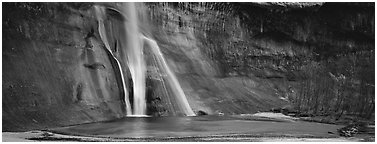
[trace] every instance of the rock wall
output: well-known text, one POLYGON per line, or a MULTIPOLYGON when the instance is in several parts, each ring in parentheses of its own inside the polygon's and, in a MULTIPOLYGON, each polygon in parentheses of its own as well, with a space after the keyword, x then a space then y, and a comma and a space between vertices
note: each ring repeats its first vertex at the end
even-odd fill
MULTIPOLYGON (((157 42, 163 51, 170 65, 178 76, 188 98, 191 106, 196 111, 204 111, 210 114, 214 114, 221 113, 230 114, 253 113, 259 111, 266 111, 274 107, 281 107, 288 104, 285 98, 285 92, 289 87, 289 81, 283 79, 280 73, 272 70, 261 70, 260 75, 256 72, 252 72, 248 69, 241 69, 245 62, 241 61, 233 61, 233 64, 238 64, 239 66, 230 65, 229 55, 234 54, 233 50, 246 49, 244 46, 249 46, 252 51, 251 43, 247 41, 249 37, 246 32, 246 28, 241 27, 241 21, 236 17, 232 15, 232 11, 210 9, 210 5, 195 3, 191 4, 185 3, 181 4, 175 3, 147 3, 151 24, 149 25, 151 34, 157 42), (266 81, 265 77, 272 78, 266 81), (238 69, 241 71, 234 71, 238 69), (266 74, 262 72, 266 71, 266 74)), ((275 51, 282 54, 289 53, 283 47, 275 51)), ((275 48, 269 48, 272 52, 275 48)), ((267 50, 261 52, 269 52, 267 50)))
POLYGON ((125 113, 121 100, 113 69, 97 32, 97 23, 92 15, 88 10, 92 4, 64 3, 3 3, 3 47, 2 51, 3 69, 3 88, 2 105, 3 131, 12 131, 68 125, 99 121, 109 120, 122 117, 125 113))
MULTIPOLYGON (((315 65, 323 66, 332 61, 339 62, 350 54, 362 53, 357 59, 363 59, 363 57, 370 57, 374 52, 374 3, 207 3, 203 3, 146 3, 149 12, 151 32, 169 60, 170 64, 175 70, 181 79, 192 106, 196 111, 202 110, 212 114, 222 112, 231 114, 238 113, 250 113, 267 110, 271 108, 284 106, 299 95, 301 82, 311 79, 308 71, 315 65)), ((351 62, 342 64, 351 70, 351 62)))
MULTIPOLYGON (((156 40, 169 65, 177 76, 191 106, 195 112, 201 111, 211 114, 223 113, 228 114, 254 113, 288 105, 299 92, 300 81, 309 79, 304 70, 307 65, 324 60, 352 52, 374 53, 374 12, 374 4, 368 3, 310 3, 295 4, 277 3, 139 3, 140 30, 144 34, 156 40)), ((92 10, 93 3, 3 3, 3 103, 3 131, 12 131, 45 128, 116 119, 126 115, 119 82, 116 71, 113 67, 98 33, 98 25, 92 10)), ((148 114, 157 115, 173 115, 164 99, 164 93, 159 90, 161 86, 153 77, 153 67, 148 67, 147 92, 148 114)), ((108 2, 100 5, 112 6, 108 2)))
POLYGON ((331 3, 319 4, 315 3, 310 5, 303 3, 300 7, 293 4, 289 5, 245 3, 149 3, 149 9, 151 17, 157 26, 153 29, 158 30, 156 38, 160 38, 159 34, 163 33, 169 36, 173 35, 175 39, 164 39, 162 43, 169 40, 178 47, 182 45, 186 41, 190 41, 186 47, 200 47, 195 50, 200 51, 202 55, 217 65, 215 72, 206 72, 219 76, 230 76, 234 75, 247 76, 253 75, 266 78, 272 77, 277 78, 296 78, 295 72, 299 66, 306 65, 305 61, 326 59, 342 53, 349 53, 353 51, 368 51, 374 48, 373 44, 374 40, 374 18, 373 11, 374 5, 370 3, 331 3))

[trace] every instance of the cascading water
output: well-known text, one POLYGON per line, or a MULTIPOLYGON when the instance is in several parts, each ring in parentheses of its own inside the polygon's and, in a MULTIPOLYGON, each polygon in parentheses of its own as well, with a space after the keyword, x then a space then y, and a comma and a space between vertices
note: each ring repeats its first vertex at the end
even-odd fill
POLYGON ((159 47, 155 41, 151 39, 144 36, 141 36, 141 37, 150 47, 153 55, 157 57, 157 62, 159 66, 160 69, 166 74, 165 78, 167 81, 174 94, 177 98, 176 99, 179 107, 181 111, 185 113, 188 116, 195 116, 195 114, 192 110, 182 89, 176 77, 173 72, 172 72, 168 66, 162 53, 161 52, 159 47))
POLYGON ((163 77, 163 84, 167 83, 174 96, 175 102, 181 112, 182 112, 187 116, 195 116, 195 114, 191 108, 181 87, 176 77, 167 64, 166 61, 157 44, 154 40, 143 35, 139 32, 137 12, 134 3, 122 3, 118 10, 113 8, 108 9, 118 13, 125 18, 121 19, 121 25, 118 24, 119 30, 114 33, 121 33, 109 38, 118 38, 120 44, 116 46, 121 48, 119 49, 120 57, 123 57, 123 61, 119 61, 113 53, 110 46, 109 41, 105 27, 104 19, 106 12, 104 7, 99 6, 95 6, 96 15, 99 25, 98 29, 99 29, 100 36, 105 45, 107 53, 110 53, 110 57, 116 61, 114 65, 120 70, 119 74, 120 74, 123 90, 125 92, 124 96, 127 112, 127 116, 146 116, 146 63, 144 59, 145 57, 143 53, 144 47, 144 43, 150 47, 151 52, 156 59, 155 60, 161 72, 165 74, 163 77), (133 90, 133 114, 128 94, 127 87, 122 70, 124 70, 121 65, 127 66, 131 74, 133 90))
POLYGON ((128 64, 131 74, 133 82, 134 96, 134 111, 133 115, 146 115, 146 106, 145 93, 146 85, 145 76, 146 68, 144 60, 143 49, 140 45, 139 34, 137 22, 138 21, 134 3, 123 3, 123 9, 127 15, 128 21, 124 23, 125 28, 126 32, 127 51, 125 51, 127 55, 128 59, 128 64))

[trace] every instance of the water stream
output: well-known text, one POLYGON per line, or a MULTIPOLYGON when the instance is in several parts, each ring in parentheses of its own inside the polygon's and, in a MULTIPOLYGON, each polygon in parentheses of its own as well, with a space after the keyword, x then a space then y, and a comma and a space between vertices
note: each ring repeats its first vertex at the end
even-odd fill
POLYGON ((133 84, 134 100, 133 105, 134 103, 134 107, 133 115, 146 115, 146 101, 145 96, 146 82, 145 77, 146 69, 146 65, 144 60, 143 47, 140 41, 139 37, 137 12, 135 8, 135 3, 123 3, 123 10, 127 16, 128 20, 124 22, 127 46, 126 54, 128 59, 128 65, 132 78, 133 84))
POLYGON ((186 96, 183 91, 174 73, 172 72, 167 64, 165 59, 159 48, 158 44, 153 40, 144 36, 140 37, 149 45, 153 54, 153 55, 157 57, 157 59, 156 59, 160 69, 166 74, 166 78, 165 76, 164 80, 166 79, 171 89, 176 97, 177 102, 180 109, 180 110, 188 116, 195 116, 195 114, 192 110, 187 100, 186 96))
POLYGON ((110 53, 110 57, 116 61, 116 65, 113 65, 120 71, 121 83, 124 93, 124 98, 127 112, 127 116, 136 117, 148 116, 146 114, 146 70, 147 66, 145 61, 144 48, 144 44, 147 44, 150 48, 151 53, 155 58, 155 62, 158 66, 160 72, 164 74, 162 84, 168 83, 168 87, 173 93, 170 97, 174 97, 175 103, 179 108, 175 111, 179 111, 187 116, 195 116, 195 114, 191 108, 177 78, 168 65, 156 41, 143 35, 139 32, 137 12, 136 7, 134 3, 122 3, 117 9, 111 8, 107 8, 113 12, 117 12, 123 17, 122 22, 118 31, 119 35, 114 35, 110 38, 119 38, 121 42, 119 53, 121 58, 123 55, 123 61, 119 61, 117 57, 114 54, 110 46, 105 23, 104 23, 106 15, 106 7, 100 6, 95 6, 96 14, 99 26, 98 29, 102 40, 105 45, 107 53, 110 53), (127 78, 122 71, 126 68, 128 68, 130 72, 132 80, 133 101, 130 102, 129 91, 127 91, 127 84, 125 80, 127 78), (131 107, 131 102, 133 102, 133 107, 131 107))

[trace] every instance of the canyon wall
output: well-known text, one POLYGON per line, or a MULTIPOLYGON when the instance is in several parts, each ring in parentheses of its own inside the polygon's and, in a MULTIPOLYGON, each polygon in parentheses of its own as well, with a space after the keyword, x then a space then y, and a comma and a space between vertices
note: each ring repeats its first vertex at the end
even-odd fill
POLYGON ((374 3, 369 3, 147 3, 152 26, 152 33, 169 58, 186 87, 195 108, 212 113, 222 112, 229 113, 252 113, 258 111, 263 111, 276 107, 294 107, 302 112, 323 115, 342 115, 345 111, 350 114, 361 115, 362 111, 368 109, 369 116, 373 113, 374 99, 374 3), (367 106, 359 109, 361 102, 367 106), (345 78, 340 81, 339 77, 345 78))
MULTIPOLYGON (((176 75, 192 108, 196 112, 201 111, 210 114, 231 114, 254 113, 260 111, 267 111, 273 108, 290 107, 304 91, 320 91, 307 86, 315 82, 313 76, 323 76, 313 73, 316 67, 330 63, 342 62, 343 58, 355 52, 357 58, 364 57, 367 64, 374 63, 374 4, 368 3, 295 3, 289 4, 283 3, 138 3, 140 20, 139 29, 143 34, 156 40, 169 66, 176 75)), ((113 67, 99 35, 97 22, 93 10, 93 3, 3 3, 3 86, 2 106, 3 118, 3 131, 13 131, 45 128, 116 119, 126 116, 125 105, 121 96, 123 92, 119 82, 118 70, 113 67)), ((147 65, 147 104, 148 114, 159 116, 180 115, 173 112, 159 83, 154 77, 156 70, 151 65, 151 57, 146 57, 147 65)), ((373 81, 366 81, 364 85, 374 84, 374 66, 368 65, 369 72, 362 75, 373 77, 373 81)), ((329 78, 328 72, 332 72, 336 76, 340 76, 339 70, 323 71, 329 78)), ((350 62, 344 62, 344 69, 349 69, 350 62)), ((108 2, 97 5, 112 6, 108 2)), ((148 47, 143 50, 148 55, 148 47)), ((115 46, 116 40, 110 40, 115 46)), ((374 94, 374 90, 368 92, 374 94)), ((367 78, 356 78, 362 80, 367 78)))
POLYGON ((98 121, 108 120, 123 117, 125 111, 121 99, 119 90, 112 66, 100 40, 97 30, 97 22, 90 12, 86 11, 84 5, 90 8, 90 4, 86 4, 82 5, 74 3, 67 4, 59 3, 4 3, 3 8, 3 47, 2 51, 3 69, 3 85, 2 106, 3 130, 8 131, 21 130, 33 128, 42 128, 63 125, 68 125, 98 121))

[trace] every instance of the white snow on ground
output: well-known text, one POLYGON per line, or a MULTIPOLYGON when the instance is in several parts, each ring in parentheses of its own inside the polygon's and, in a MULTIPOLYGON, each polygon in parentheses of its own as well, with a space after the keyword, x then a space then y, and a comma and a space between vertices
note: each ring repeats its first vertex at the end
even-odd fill
POLYGON ((300 119, 298 118, 287 116, 281 113, 265 112, 259 112, 261 113, 252 114, 252 116, 257 116, 262 117, 273 118, 277 119, 290 120, 294 121, 300 119))

